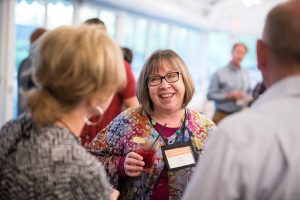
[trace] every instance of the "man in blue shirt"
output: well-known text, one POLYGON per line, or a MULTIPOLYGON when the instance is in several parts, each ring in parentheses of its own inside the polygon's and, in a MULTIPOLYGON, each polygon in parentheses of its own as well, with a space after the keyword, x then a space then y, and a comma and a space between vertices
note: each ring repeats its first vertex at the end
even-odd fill
POLYGON ((246 70, 242 69, 240 65, 242 61, 248 50, 245 44, 241 43, 237 43, 233 45, 232 52, 232 59, 228 65, 220 69, 213 75, 208 91, 207 98, 215 102, 215 113, 213 117, 213 120, 216 124, 225 117, 231 114, 241 110, 248 105, 251 100, 252 99, 250 95, 251 91, 249 74, 246 70))

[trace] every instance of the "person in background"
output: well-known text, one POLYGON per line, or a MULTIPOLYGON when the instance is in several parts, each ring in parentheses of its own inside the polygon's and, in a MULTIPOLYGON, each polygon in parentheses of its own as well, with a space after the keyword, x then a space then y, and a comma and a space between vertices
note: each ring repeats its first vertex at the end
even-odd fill
POLYGON ((258 82, 260 83, 257 83, 253 90, 252 96, 253 98, 253 102, 257 100, 260 96, 261 95, 265 92, 266 88, 264 83, 262 82, 258 82))
POLYGON ((201 163, 197 168, 191 183, 185 192, 184 200, 234 200, 238 199, 249 200, 257 199, 272 200, 290 200, 299 199, 300 195, 299 187, 300 183, 300 148, 299 144, 300 138, 300 128, 299 123, 300 113, 298 109, 300 105, 300 24, 300 0, 284 2, 276 6, 268 13, 261 40, 257 40, 257 49, 258 67, 262 74, 263 81, 267 88, 264 94, 246 111, 229 117, 221 122, 218 129, 209 141, 201 163))
POLYGON ((132 50, 126 47, 122 47, 123 57, 124 55, 124 60, 128 62, 130 65, 132 63, 133 59, 133 55, 132 50))
POLYGON ((0 130, 0 195, 2 199, 103 199, 117 199, 118 191, 113 190, 107 179, 105 172, 101 163, 81 146, 78 139, 85 122, 89 122, 88 118, 97 113, 102 115, 110 103, 114 93, 125 85, 126 80, 120 48, 109 38, 105 31, 95 27, 82 26, 80 27, 60 27, 44 35, 37 45, 33 66, 36 88, 28 92, 27 103, 29 114, 21 115, 18 119, 7 122, 0 130), (113 76, 113 79, 107 78, 113 76))
POLYGON ((217 124, 224 118, 229 115, 236 112, 241 110, 248 105, 248 103, 252 101, 251 93, 250 80, 249 75, 247 71, 241 68, 241 63, 248 50, 245 44, 241 43, 237 43, 233 45, 232 52, 232 59, 228 65, 218 70, 213 76, 210 83, 208 90, 207 96, 208 100, 214 101, 215 105, 215 112, 212 120, 217 124))
POLYGON ((189 71, 183 60, 173 50, 157 50, 149 57, 143 67, 138 80, 137 95, 142 107, 132 108, 128 109, 119 115, 104 129, 97 135, 89 146, 87 150, 96 156, 104 164, 111 182, 114 186, 120 190, 120 199, 132 200, 133 199, 169 200, 181 199, 185 188, 191 178, 194 169, 193 165, 186 165, 182 163, 176 169, 167 167, 166 161, 163 157, 163 152, 162 148, 169 148, 177 151, 176 146, 183 145, 193 151, 187 157, 192 156, 194 165, 200 159, 202 150, 205 144, 210 131, 215 127, 214 123, 200 113, 186 107, 192 98, 194 93, 194 86, 189 71), (135 152, 136 148, 134 141, 136 137, 140 138, 149 137, 157 140, 159 147, 156 152, 156 156, 154 164, 149 172, 144 172, 145 161, 141 155, 135 152))
POLYGON ((105 31, 106 29, 106 27, 104 22, 98 18, 92 18, 88 19, 83 23, 89 25, 94 25, 102 27, 105 31))
MULTIPOLYGON (((87 147, 96 135, 112 121, 118 114, 122 112, 123 106, 127 107, 125 108, 135 107, 139 105, 138 100, 135 93, 136 89, 136 82, 129 63, 124 60, 124 66, 126 71, 127 83, 125 87, 122 91, 117 92, 114 96, 107 110, 104 114, 100 123, 96 124, 87 125, 83 128, 81 136, 81 144, 85 147, 87 147)), ((104 22, 97 18, 92 18, 85 21, 85 24, 97 26, 102 27, 105 31, 105 26, 104 22)), ((97 115, 89 119, 93 122, 97 122, 101 117, 97 115)), ((114 79, 113 75, 108 77, 114 79)))
POLYGON ((32 79, 32 66, 31 68, 32 63, 31 58, 32 60, 32 53, 34 50, 35 45, 34 44, 37 39, 46 32, 46 29, 42 28, 37 28, 31 33, 30 38, 30 51, 29 56, 24 59, 21 63, 19 67, 17 81, 18 79, 18 115, 20 115, 24 112, 26 111, 26 104, 25 93, 31 89, 35 87, 34 83, 32 79))

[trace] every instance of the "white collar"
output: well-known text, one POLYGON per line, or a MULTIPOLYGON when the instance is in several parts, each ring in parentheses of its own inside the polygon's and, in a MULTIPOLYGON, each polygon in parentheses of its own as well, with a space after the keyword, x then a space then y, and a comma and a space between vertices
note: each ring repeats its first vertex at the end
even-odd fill
POLYGON ((290 76, 279 81, 266 90, 267 91, 263 94, 261 96, 251 107, 258 107, 266 102, 282 97, 287 96, 300 96, 300 86, 299 88, 300 82, 300 75, 293 75, 295 76, 290 76))

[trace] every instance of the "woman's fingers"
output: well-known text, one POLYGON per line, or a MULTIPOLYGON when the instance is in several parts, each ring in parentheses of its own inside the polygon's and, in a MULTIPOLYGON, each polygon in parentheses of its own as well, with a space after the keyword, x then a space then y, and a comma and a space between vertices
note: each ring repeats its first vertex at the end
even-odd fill
POLYGON ((143 160, 143 157, 138 154, 134 152, 129 152, 126 157, 133 158, 137 160, 143 160))
POLYGON ((143 157, 138 154, 134 152, 131 152, 127 154, 125 160, 125 164, 132 165, 144 166, 145 163, 141 160, 143 160, 143 157))
POLYGON ((143 167, 131 165, 127 165, 126 168, 128 171, 142 171, 143 169, 143 167))
POLYGON ((133 176, 131 177, 138 176, 142 173, 143 167, 145 163, 142 161, 143 157, 142 157, 138 154, 134 152, 131 152, 127 154, 125 159, 124 166, 125 172, 127 176, 133 176))
POLYGON ((145 163, 143 161, 137 160, 133 158, 127 158, 129 159, 125 159, 125 164, 129 165, 144 166, 145 163))

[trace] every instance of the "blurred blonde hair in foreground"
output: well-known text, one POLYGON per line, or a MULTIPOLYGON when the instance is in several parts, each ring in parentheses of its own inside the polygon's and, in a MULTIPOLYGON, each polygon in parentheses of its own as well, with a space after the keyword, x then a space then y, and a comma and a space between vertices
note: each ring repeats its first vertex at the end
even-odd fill
POLYGON ((34 79, 37 85, 37 88, 29 92, 27 99, 27 106, 34 120, 40 125, 45 125, 53 123, 61 117, 63 113, 67 113, 83 102, 83 100, 97 94, 101 97, 101 101, 105 101, 114 93, 123 87, 126 82, 125 71, 123 65, 122 53, 120 49, 107 34, 106 31, 95 26, 83 25, 79 27, 60 27, 44 35, 39 42, 35 53, 33 65, 34 69, 34 79))

